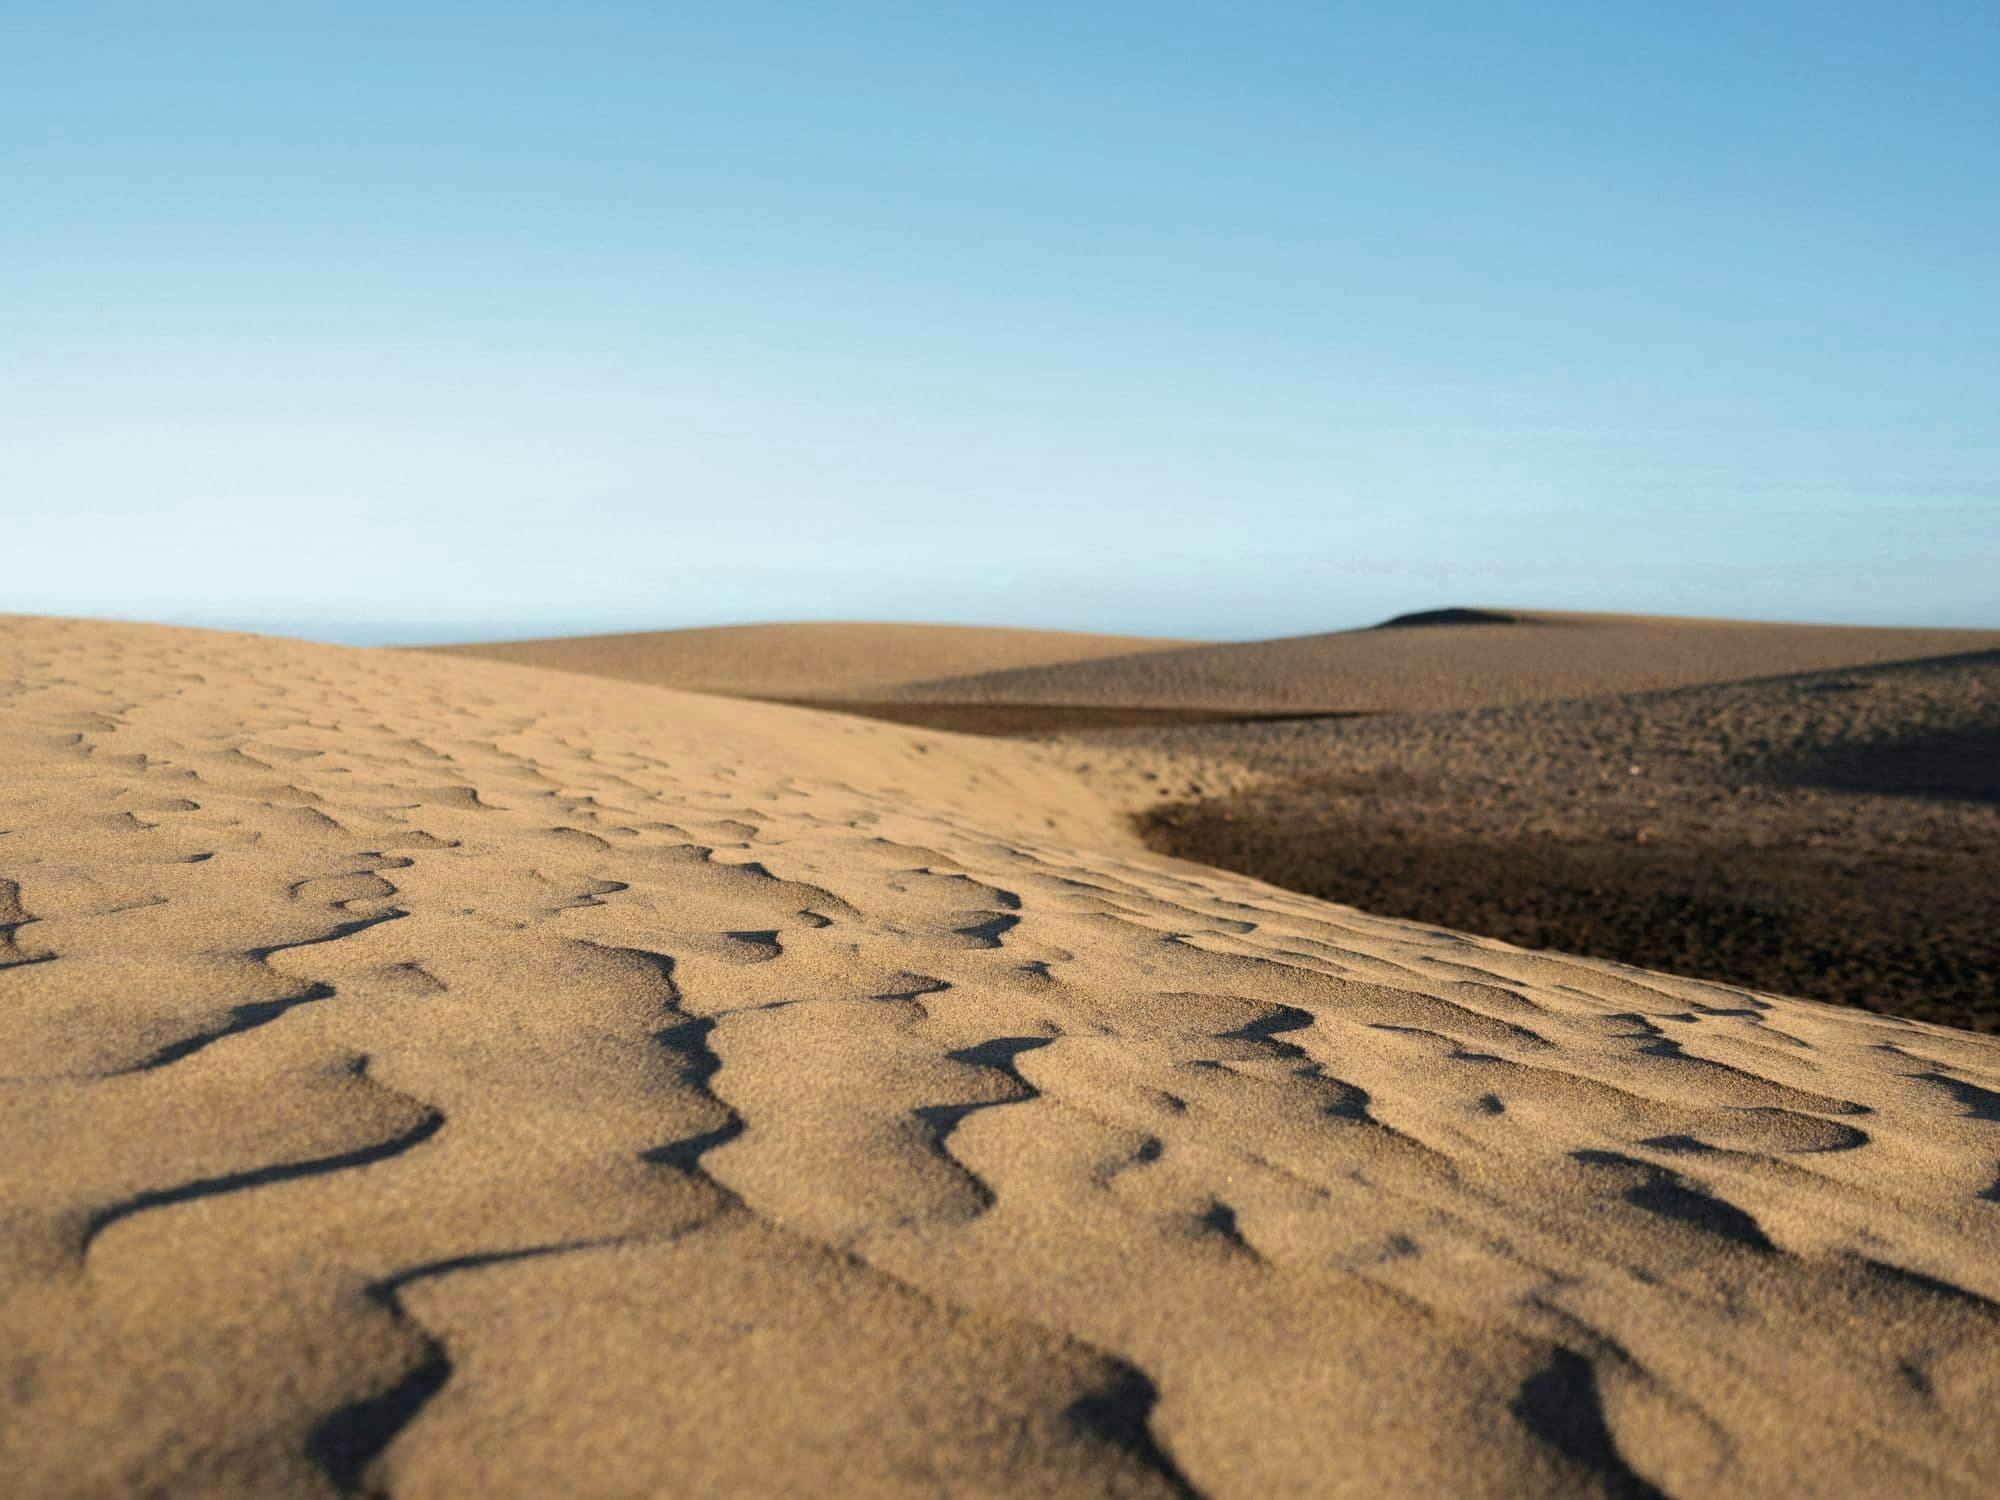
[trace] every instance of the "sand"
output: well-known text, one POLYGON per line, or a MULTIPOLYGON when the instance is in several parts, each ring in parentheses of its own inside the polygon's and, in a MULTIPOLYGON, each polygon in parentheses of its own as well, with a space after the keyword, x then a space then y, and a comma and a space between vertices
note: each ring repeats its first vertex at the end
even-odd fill
POLYGON ((0 1192, 0 1470, 21 1495, 129 1494, 1969 1494, 2000 1486, 2000 1043, 1955 1030, 1546 953, 1355 911, 1144 851, 1115 809, 1042 749, 496 663, 133 626, 9 619, 0 633, 0 1016, 7 1070, 0 1192))
POLYGON ((1441 612, 1449 619, 1483 615, 1482 622, 1398 625, 1255 642, 1209 645, 967 674, 902 685, 887 695, 900 700, 991 704, 1123 707, 1244 714, 1423 713, 1662 689, 2000 649, 2000 632, 1779 624, 1637 616, 1511 610, 1441 612))
POLYGON ((1064 746, 1073 764, 1101 785, 1151 794, 1143 825, 1155 847, 1360 907, 1548 947, 2000 1033, 2000 651, 1789 677, 1435 714, 1221 726, 1076 738, 1064 746))
POLYGON ((1008 628, 842 622, 720 627, 466 644, 423 649, 692 691, 777 700, 868 700, 929 678, 994 672, 1170 648, 1187 643, 1168 640, 1008 628))

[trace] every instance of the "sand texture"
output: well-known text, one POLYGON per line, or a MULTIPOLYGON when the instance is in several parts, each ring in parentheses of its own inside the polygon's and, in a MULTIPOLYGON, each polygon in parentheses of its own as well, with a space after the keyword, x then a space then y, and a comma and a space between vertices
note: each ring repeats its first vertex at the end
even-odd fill
POLYGON ((1145 792, 1148 840, 1164 850, 1349 904, 1509 939, 2000 1033, 2000 651, 1788 677, 1436 714, 1227 725, 1076 738, 1062 746, 1073 766, 1112 793, 1145 792))
MULTIPOLYGON (((1477 623, 1398 625, 1256 642, 1195 646, 1099 659, 1012 668, 904 685, 888 695, 897 699, 962 703, 1118 706, 1242 713, 1420 713, 1660 689, 2000 649, 2000 632, 1772 624, 1654 617, 1511 611, 1477 623)), ((1445 611, 1447 618, 1479 612, 1445 611)))
POLYGON ((692 691, 784 700, 854 699, 885 695, 915 680, 1025 668, 1167 648, 1183 644, 1167 640, 992 627, 815 622, 719 627, 468 644, 425 649, 692 691))
POLYGON ((10 1494, 475 1495, 1992 1495, 2000 1478, 2000 1042, 1949 1029, 1559 956, 1370 915, 1146 852, 1087 786, 1036 748, 502 664, 148 627, 0 620, 0 1100, 0 1467, 10 1494))

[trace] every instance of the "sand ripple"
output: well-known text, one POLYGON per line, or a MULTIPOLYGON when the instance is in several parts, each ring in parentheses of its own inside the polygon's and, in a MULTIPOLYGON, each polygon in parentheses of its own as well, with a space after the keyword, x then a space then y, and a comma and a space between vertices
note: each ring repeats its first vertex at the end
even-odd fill
POLYGON ((2000 1486, 2000 1044, 1951 1030, 1546 954, 1363 914, 1146 854, 1066 775, 1025 748, 486 663, 131 626, 16 620, 0 624, 0 1299, 0 1464, 19 1494, 1299 1493, 1984 1494, 2000 1486))

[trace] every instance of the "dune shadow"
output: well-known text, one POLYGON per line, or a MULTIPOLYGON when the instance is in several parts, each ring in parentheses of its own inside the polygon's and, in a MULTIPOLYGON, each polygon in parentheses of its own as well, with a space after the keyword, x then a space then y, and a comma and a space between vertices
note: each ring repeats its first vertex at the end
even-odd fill
POLYGON ((1992 803, 2000 803, 2000 723, 1983 725, 1957 726, 1834 748, 1818 755, 1770 766, 1764 777, 1775 784, 1856 793, 1992 803))
POLYGON ((1115 704, 1074 704, 944 701, 935 702, 772 698, 765 701, 917 727, 985 736, 1032 736, 1105 729, 1145 729, 1308 720, 1332 720, 1368 717, 1364 712, 1293 710, 1250 711, 1115 704))
POLYGON ((1182 803, 1151 809, 1137 821, 1144 841, 1161 851, 1364 910, 1486 935, 1528 947, 1597 956, 1668 972, 1984 1030, 2000 1029, 2000 954, 1990 916, 2000 883, 2000 863, 1989 854, 1923 855, 1906 847, 1889 860, 1875 850, 1790 847, 1756 849, 1731 840, 1726 829, 1713 841, 1641 844, 1607 835, 1590 839, 1460 834, 1418 822, 1346 817, 1335 808, 1305 797, 1182 803))

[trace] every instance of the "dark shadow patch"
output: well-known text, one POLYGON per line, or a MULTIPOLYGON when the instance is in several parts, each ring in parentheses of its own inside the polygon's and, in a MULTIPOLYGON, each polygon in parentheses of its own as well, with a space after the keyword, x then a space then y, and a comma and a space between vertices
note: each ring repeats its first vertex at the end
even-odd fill
POLYGON ((1903 1289, 1919 1292, 1977 1310, 1991 1318, 2000 1316, 2000 1306, 1981 1294, 1925 1273, 1860 1256, 1860 1264, 1870 1275, 1903 1289))
POLYGON ((717 1025, 713 1018, 703 1017, 688 1020, 655 1033, 655 1040, 676 1057, 680 1066, 680 1081, 705 1091, 709 1082, 721 1068, 721 1059, 706 1040, 717 1025))
MULTIPOLYGON (((230 1008, 223 1023, 172 1042, 137 1062, 115 1071, 111 1076, 121 1076, 162 1067, 183 1059, 223 1039, 268 1024, 296 1006, 334 997, 336 990, 327 983, 311 983, 293 995, 270 1001, 252 1002, 230 1008)), ((334 942, 364 930, 409 915, 403 909, 392 909, 341 923, 328 933, 305 939, 246 950, 246 955, 261 962, 280 952, 334 942)))
POLYGON ((717 1022, 711 1017, 694 1018, 656 1033, 654 1038, 679 1061, 679 1081, 701 1092, 724 1117, 716 1127, 640 1152, 640 1159, 650 1164, 670 1166, 687 1173, 708 1176, 702 1162, 704 1155, 739 1137, 747 1127, 741 1115, 716 1096, 708 1086, 722 1067, 722 1060, 707 1041, 717 1022))
POLYGON ((730 930, 723 935, 731 940, 760 950, 759 962, 767 962, 782 956, 783 951, 778 929, 749 930, 730 930))
POLYGON ((953 929, 956 935, 969 939, 980 948, 997 949, 1003 946, 1003 936, 1020 923, 1020 917, 1010 913, 996 913, 984 920, 953 929))
POLYGON ((164 1046, 140 1061, 118 1070, 111 1076, 120 1076, 167 1066, 230 1036, 265 1025, 297 1006, 331 998, 336 993, 331 985, 316 982, 294 995, 277 1000, 248 1003, 231 1008, 220 1025, 185 1037, 164 1046))
POLYGON ((1198 1216, 1198 1221, 1206 1231, 1220 1238, 1237 1251, 1254 1259, 1261 1259, 1261 1255, 1242 1233, 1234 1207, 1219 1199, 1214 1199, 1203 1213, 1198 1216))
POLYGON ((1284 1058, 1305 1058, 1307 1054, 1301 1046, 1280 1039, 1283 1034, 1310 1028, 1316 1020, 1312 1013, 1301 1008, 1276 1003, 1264 1014, 1231 1031, 1216 1034, 1217 1040, 1239 1040, 1266 1047, 1272 1056, 1284 1058))
POLYGON ((1367 714, 1345 711, 1291 711, 1249 712, 1135 705, 1107 705, 831 700, 772 698, 765 701, 918 727, 985 736, 1033 736, 1102 729, 1154 728, 1360 718, 1367 714))
POLYGON ((1129 1155, 1100 1162, 1093 1174, 1095 1186, 1106 1189, 1121 1174, 1157 1162, 1164 1154, 1164 1144, 1159 1138, 1149 1136, 1129 1155))
POLYGON ((1499 938, 1522 947, 1605 958, 1675 975, 1828 1001, 1975 1030, 2000 1030, 2000 927, 1990 915, 2000 901, 2000 850, 1967 844, 1964 848, 1816 844, 1802 825, 1796 841, 1752 847, 1736 842, 1726 822, 1703 835, 1644 845, 1606 831, 1561 838, 1508 831, 1468 835, 1439 830, 1484 815, 1443 792, 1415 803, 1342 795, 1332 779, 1257 794, 1169 804, 1139 815, 1138 830, 1150 848, 1380 915, 1499 938))
POLYGON ((1687 1184, 1676 1172, 1609 1151, 1580 1150, 1571 1152, 1572 1159, 1589 1166, 1614 1169, 1637 1178, 1621 1193, 1625 1201, 1645 1212, 1686 1225, 1761 1254, 1776 1253, 1776 1248, 1751 1215, 1731 1204, 1687 1184))
POLYGON ((1466 607, 1446 607, 1431 610, 1406 613, 1391 618, 1371 628, 1375 630, 1387 630, 1418 627, 1513 625, 1531 623, 1518 616, 1498 611, 1466 607))
POLYGON ((920 1003, 923 997, 945 992, 953 988, 949 981, 910 972, 896 976, 896 981, 906 987, 874 995, 869 998, 886 1003, 920 1003))
MULTIPOLYGON (((441 1342, 421 1329, 422 1353, 416 1364, 390 1388, 337 1409, 314 1427, 306 1442, 309 1455, 343 1495, 378 1493, 364 1490, 366 1471, 449 1380, 455 1368, 441 1342)), ((468 1270, 602 1246, 615 1241, 597 1240, 464 1255, 407 1268, 369 1286, 366 1293, 404 1327, 416 1328, 396 1295, 410 1283, 468 1270)))
POLYGON ((87 1222, 82 1246, 86 1251, 93 1240, 114 1223, 144 1211, 258 1187, 372 1165, 404 1153, 436 1135, 446 1121, 442 1112, 431 1110, 419 1122, 395 1137, 355 1150, 192 1181, 169 1188, 142 1192, 96 1212, 87 1222))
POLYGON ((707 1175, 702 1160, 705 1154, 738 1138, 746 1128, 743 1120, 733 1113, 722 1126, 641 1152, 641 1159, 649 1164, 670 1166, 686 1173, 707 1175))
POLYGON ((1073 1403, 1064 1414, 1072 1425, 1085 1434, 1120 1451, 1167 1483, 1176 1494, 1193 1498, 1199 1494, 1159 1444, 1150 1427, 1150 1417, 1159 1397, 1155 1386, 1142 1372, 1128 1366, 1109 1385, 1073 1403))
POLYGON ((1970 1083, 1939 1072, 1932 1072, 1915 1076, 1949 1092, 1962 1107, 1967 1117, 1988 1122, 2000 1122, 2000 1093, 1970 1083))
POLYGON ((1055 1038, 1048 1036, 998 1037, 945 1054, 951 1060, 999 1072, 1010 1081, 1017 1091, 1002 1099, 917 1106, 910 1113, 926 1130, 932 1150, 962 1175, 978 1199, 981 1213, 998 1200, 990 1187, 952 1154, 947 1144, 951 1135, 967 1117, 982 1110, 1027 1102, 1041 1096, 1041 1091, 1021 1076, 1015 1061, 1022 1053, 1049 1045, 1055 1038))
POLYGON ((1669 1134, 1643 1139, 1637 1143, 1653 1149, 1677 1154, 1696 1155, 1711 1154, 1717 1149, 1693 1136, 1685 1134, 1669 1134))
POLYGON ((409 912, 399 908, 391 908, 384 911, 342 922, 329 931, 312 937, 245 950, 246 956, 261 962, 267 961, 272 955, 301 948, 328 944, 376 926, 406 917, 409 912))
POLYGON ((1665 1500, 1665 1494, 1630 1468, 1618 1450, 1606 1420, 1593 1363, 1571 1350, 1557 1347, 1548 1364, 1524 1381, 1509 1409, 1530 1435, 1592 1473, 1612 1500, 1665 1500))
POLYGON ((1002 1071, 1015 1083, 1032 1094, 1039 1093, 1018 1071, 1016 1060, 1023 1054, 1050 1045, 1056 1038, 1049 1036, 1012 1036, 993 1038, 946 1054, 950 1060, 1002 1071))
POLYGON ((1767 774, 1774 783, 1849 792, 2000 804, 2000 725, 1964 725, 1831 748, 1812 757, 1792 760, 1772 767, 1767 774))
POLYGON ((388 1390, 340 1408, 322 1420, 309 1435, 307 1446, 310 1457, 343 1495, 363 1494, 365 1472, 448 1381, 454 1367, 441 1345, 427 1338, 424 1358, 388 1390))

